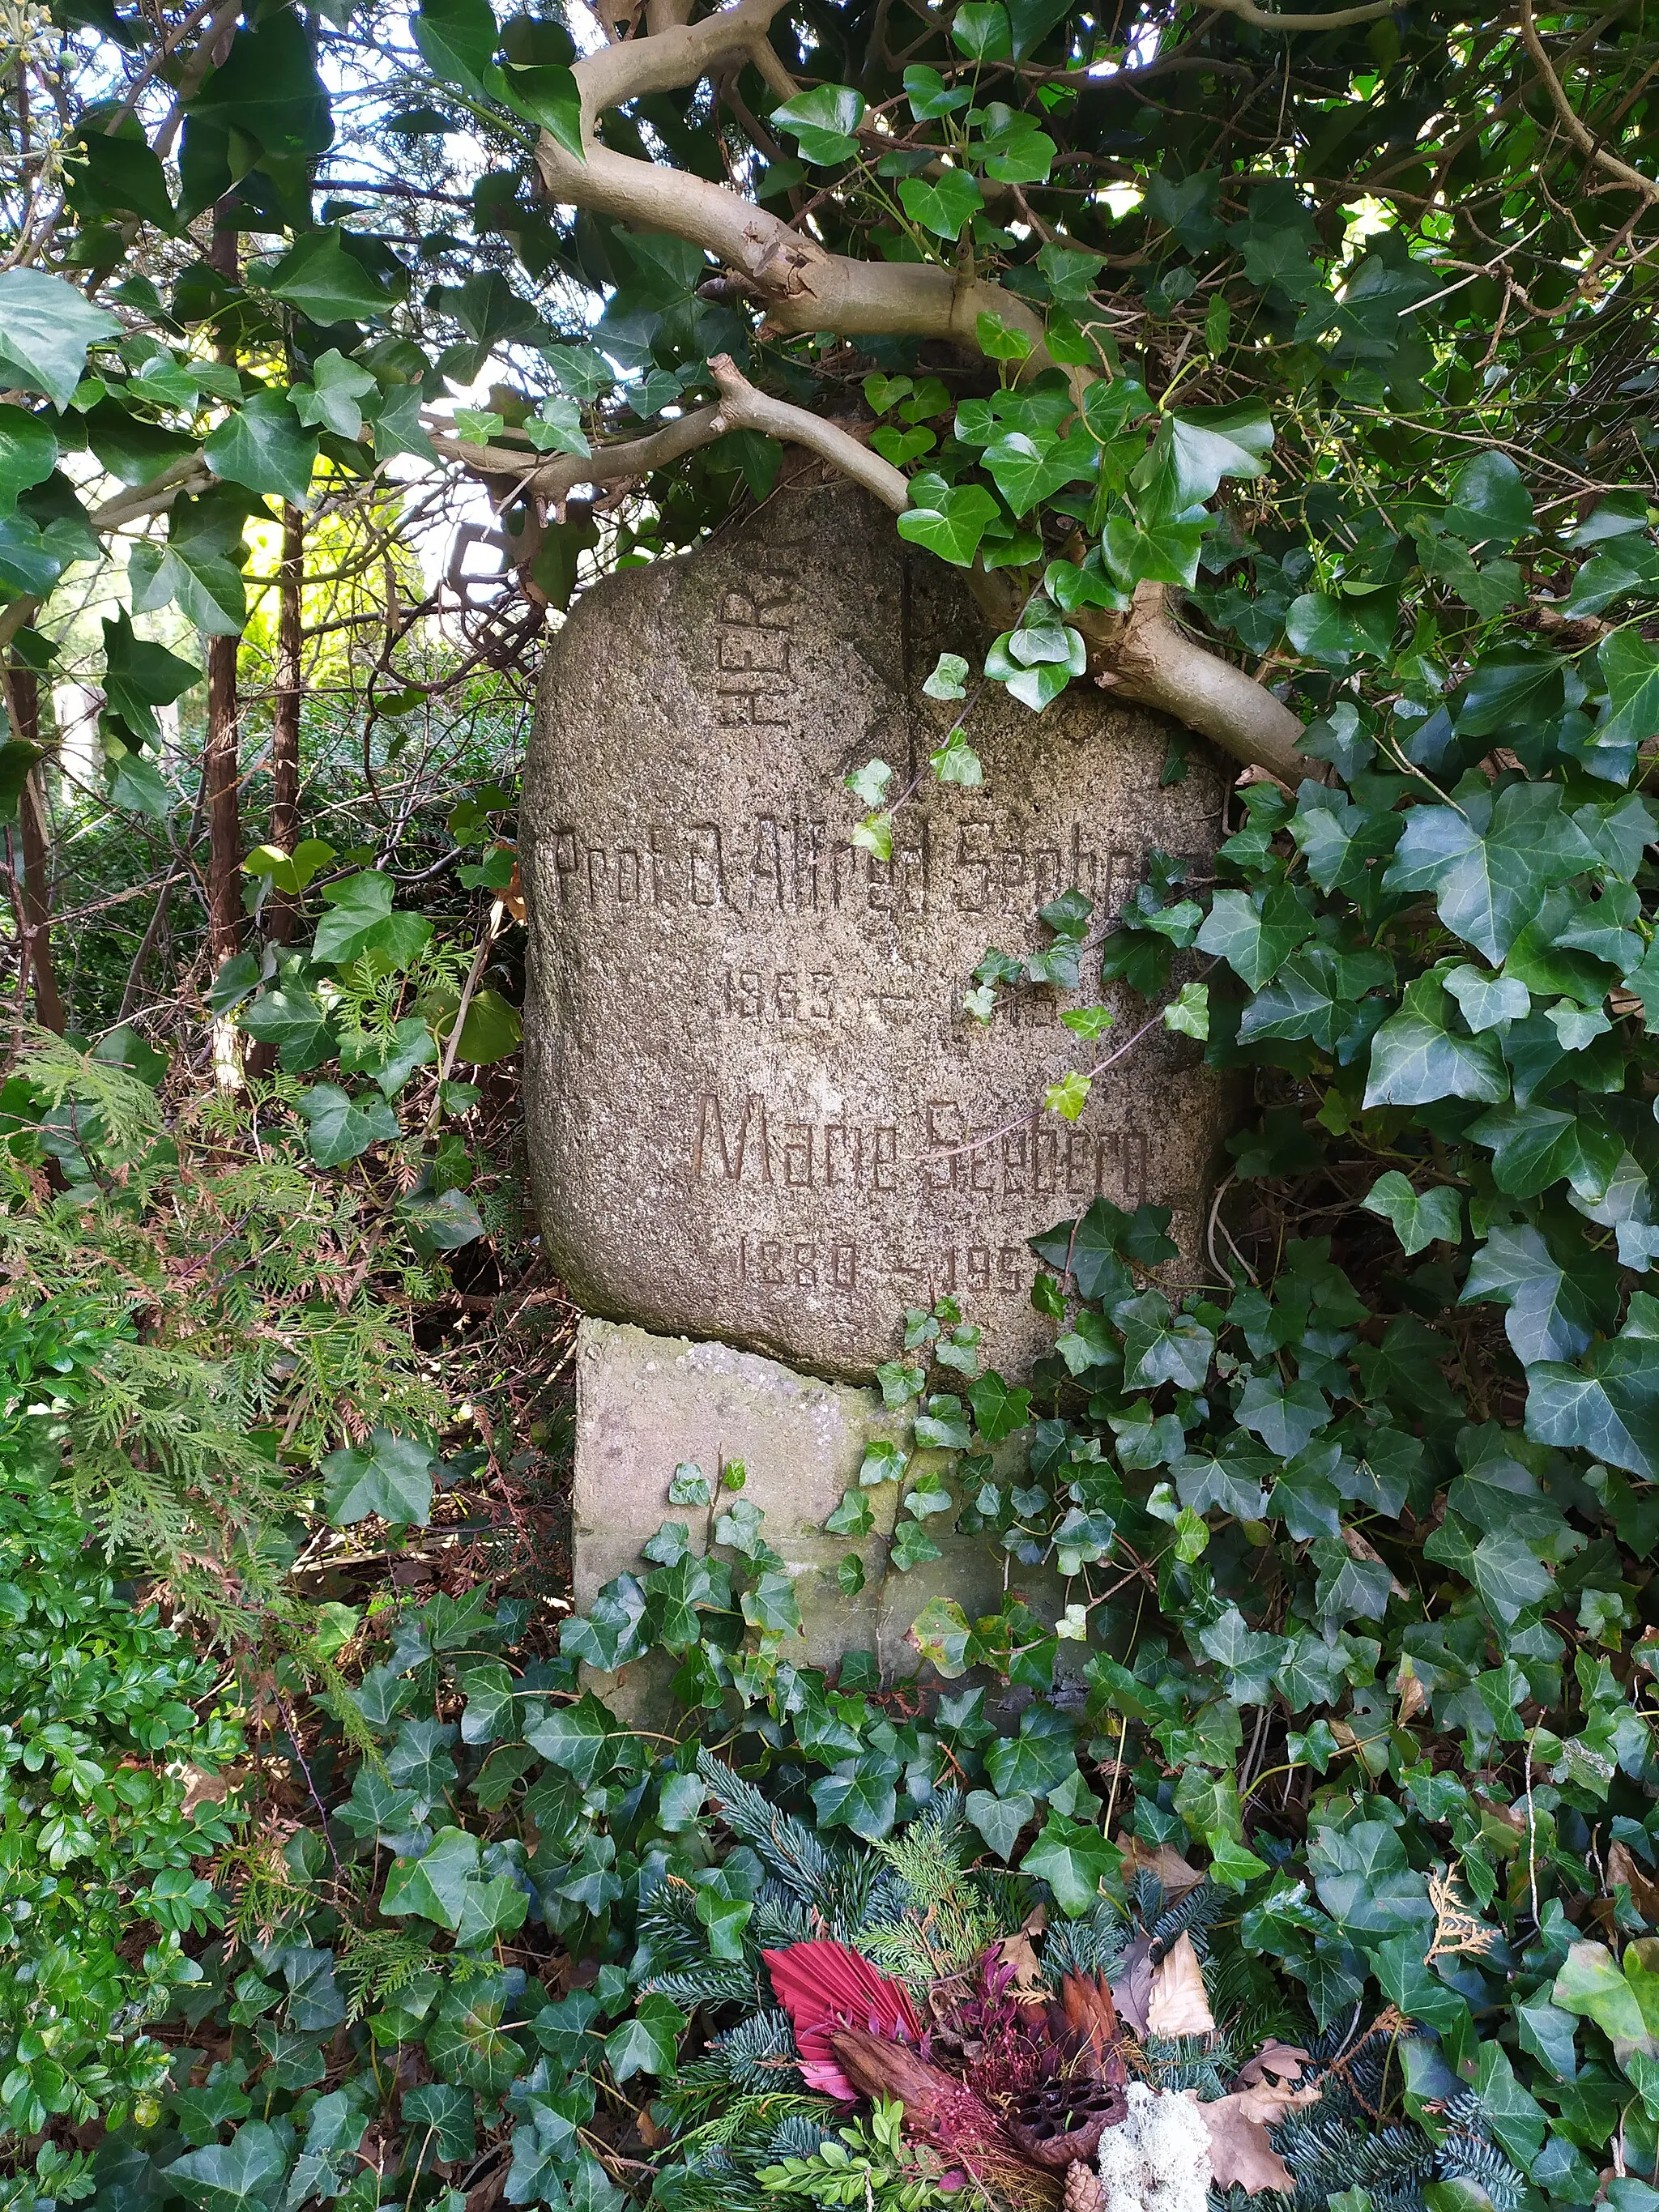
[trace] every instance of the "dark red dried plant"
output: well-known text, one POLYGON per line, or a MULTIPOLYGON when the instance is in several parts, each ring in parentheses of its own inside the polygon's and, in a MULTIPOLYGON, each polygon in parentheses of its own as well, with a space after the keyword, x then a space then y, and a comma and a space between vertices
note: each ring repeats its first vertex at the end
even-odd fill
POLYGON ((842 2030, 830 2036, 834 2054, 848 2079, 866 2096, 896 2099, 903 2105, 905 2130, 941 2153, 996 2199, 1029 2212, 1057 2212, 1064 2193, 1059 2178, 1023 2159, 997 2114, 973 2089, 907 2047, 857 2030, 842 2030))
POLYGON ((791 2016, 803 2077, 812 2088, 850 2104, 859 2093, 837 2064, 830 2045, 834 2029, 856 2029, 890 2042, 920 2045, 924 2033, 908 1992, 903 1985, 881 1974, 868 1960, 841 1942, 819 1939, 795 1942, 783 1950, 762 1952, 778 2000, 791 2016))

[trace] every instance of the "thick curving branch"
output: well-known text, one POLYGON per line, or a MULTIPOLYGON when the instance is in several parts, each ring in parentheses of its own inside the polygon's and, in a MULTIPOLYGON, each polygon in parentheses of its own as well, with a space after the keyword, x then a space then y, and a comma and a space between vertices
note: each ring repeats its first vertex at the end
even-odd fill
POLYGON ((1204 0, 1205 6, 1227 14, 1255 27, 1287 33, 1339 30, 1375 21, 1396 11, 1399 0, 1365 0, 1365 3, 1322 13, 1283 13, 1257 5, 1255 0, 1204 0))
POLYGON ((1575 110, 1544 46, 1535 22, 1532 0, 1518 0, 1522 39, 1546 91, 1566 132, 1582 155, 1608 174, 1640 193, 1649 204, 1659 199, 1659 185, 1620 159, 1601 144, 1575 110))
POLYGON ((1165 712, 1248 765, 1261 769, 1293 789, 1303 777, 1320 775, 1319 767, 1298 749, 1304 726, 1296 714, 1245 672, 1187 635, 1168 617, 1164 586, 1139 585, 1129 616, 1117 619, 1073 617, 1090 648, 1090 670, 1106 688, 1165 712))
MULTIPOLYGON (((979 352, 978 318, 988 313, 1031 341, 1027 374, 1048 367, 1042 318, 998 283, 933 264, 864 262, 840 254, 723 185, 605 147, 597 128, 604 113, 643 94, 681 88, 705 76, 752 64, 778 92, 793 89, 768 35, 784 0, 741 0, 693 25, 682 18, 683 0, 650 0, 652 33, 607 46, 574 65, 582 101, 580 157, 543 133, 536 158, 548 193, 560 203, 678 236, 711 253, 764 308, 767 329, 781 334, 824 330, 845 337, 898 336, 942 340, 979 352)), ((1185 635, 1165 615, 1161 589, 1142 587, 1128 616, 1081 623, 1096 680, 1127 698, 1159 708, 1243 761, 1292 784, 1312 766, 1298 751, 1299 720, 1249 677, 1185 635)), ((842 427, 757 391, 725 356, 711 364, 720 401, 647 438, 603 449, 589 461, 562 456, 540 462, 507 447, 463 449, 453 436, 434 428, 434 444, 474 471, 556 501, 580 483, 616 483, 639 477, 732 428, 751 428, 806 447, 897 514, 911 503, 906 477, 842 427)), ((1270 15, 1250 0, 1212 0, 1226 12, 1279 29, 1337 28, 1389 13, 1390 0, 1316 17, 1270 15)), ((997 579, 975 576, 979 596, 997 599, 997 579)), ((1087 371, 1070 371, 1076 388, 1093 380, 1087 371)))
POLYGON ((438 418, 427 418, 425 427, 439 454, 482 477, 505 482, 507 489, 495 499, 499 509, 527 492, 558 507, 581 484, 606 488, 641 481, 723 434, 714 425, 720 409, 713 404, 669 422, 659 430, 639 438, 596 447, 589 458, 569 455, 537 456, 525 448, 491 442, 482 446, 464 442, 438 418))
POLYGON ((1042 319, 994 282, 960 276, 939 264, 867 263, 836 253, 722 184, 606 148, 596 129, 604 112, 647 94, 681 88, 720 70, 752 63, 783 97, 794 88, 769 44, 769 28, 784 0, 738 0, 738 4, 693 25, 677 23, 649 36, 617 42, 575 64, 574 71, 581 96, 583 155, 579 159, 544 132, 536 155, 546 191, 558 202, 674 235, 702 247, 740 276, 765 309, 769 326, 781 335, 828 328, 845 336, 907 336, 946 341, 978 351, 978 316, 988 313, 1031 341, 1028 374, 1048 366, 1042 319))
POLYGON ((720 428, 750 428, 807 448, 868 492, 896 515, 910 505, 909 484, 902 471, 875 453, 845 428, 810 411, 763 393, 744 378, 728 356, 714 357, 709 366, 721 398, 715 419, 720 428))

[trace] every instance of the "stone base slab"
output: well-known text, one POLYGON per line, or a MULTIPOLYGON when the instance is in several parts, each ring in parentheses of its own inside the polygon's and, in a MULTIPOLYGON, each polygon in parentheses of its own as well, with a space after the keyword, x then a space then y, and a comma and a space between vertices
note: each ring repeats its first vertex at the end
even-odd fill
POLYGON ((907 1424, 884 1408, 879 1393, 804 1375, 777 1361, 720 1343, 653 1334, 635 1326, 586 1318, 578 1326, 573 1553, 575 1605, 586 1611, 602 1586, 623 1571, 641 1571, 641 1549, 666 1520, 686 1522, 694 1550, 704 1549, 717 1512, 732 1501, 716 1489, 721 1468, 740 1462, 746 1471, 742 1495, 765 1514, 761 1533, 792 1571, 805 1638, 785 1650, 801 1663, 829 1667, 851 1650, 874 1653, 884 1680, 915 1674, 921 1662, 906 1636, 915 1619, 935 1595, 953 1598, 972 1619, 999 1607, 1006 1577, 1050 1619, 1062 1604, 1057 1577, 1002 1563, 981 1539, 954 1535, 936 1517, 928 1526, 944 1556, 902 1574, 889 1565, 889 1538, 906 1491, 948 1455, 915 1453, 905 1480, 869 1492, 877 1525, 864 1540, 824 1534, 821 1525, 857 1480, 866 1446, 880 1438, 901 1443, 907 1424), (718 1498, 714 1509, 671 1505, 667 1493, 677 1465, 696 1462, 718 1498), (866 1585, 855 1597, 842 1595, 835 1571, 851 1550, 863 1563, 866 1585))

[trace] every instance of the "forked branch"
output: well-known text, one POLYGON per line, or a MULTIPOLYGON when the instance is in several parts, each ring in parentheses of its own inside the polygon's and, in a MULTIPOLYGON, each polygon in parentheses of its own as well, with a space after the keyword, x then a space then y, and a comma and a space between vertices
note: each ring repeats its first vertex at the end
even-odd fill
MULTIPOLYGON (((907 336, 982 351, 982 315, 1030 339, 1029 371, 1048 365, 1041 317, 998 283, 933 264, 866 262, 836 252, 723 184, 606 148, 599 134, 603 115, 630 100, 753 64, 776 92, 793 88, 769 42, 769 28, 785 0, 743 0, 694 24, 684 21, 679 0, 654 0, 650 33, 614 43, 574 64, 581 100, 581 157, 543 134, 537 158, 547 189, 558 202, 684 239, 712 255, 764 309, 767 328, 780 334, 828 330, 841 337, 907 336)), ((1245 674, 1184 635, 1165 615, 1161 589, 1139 593, 1130 614, 1082 624, 1093 674, 1126 697, 1160 707, 1243 760, 1292 783, 1309 769, 1297 750, 1298 718, 1245 674)), ((604 448, 589 461, 565 456, 541 460, 505 446, 461 448, 452 434, 434 429, 434 444, 476 471, 557 502, 579 483, 614 484, 637 479, 732 428, 750 428, 806 447, 897 514, 911 504, 908 479, 843 428, 757 391, 725 356, 710 364, 720 400, 644 438, 604 448)), ((1269 15, 1251 0, 1218 0, 1226 11, 1282 29, 1338 28, 1388 13, 1388 6, 1367 4, 1319 17, 1269 15)))

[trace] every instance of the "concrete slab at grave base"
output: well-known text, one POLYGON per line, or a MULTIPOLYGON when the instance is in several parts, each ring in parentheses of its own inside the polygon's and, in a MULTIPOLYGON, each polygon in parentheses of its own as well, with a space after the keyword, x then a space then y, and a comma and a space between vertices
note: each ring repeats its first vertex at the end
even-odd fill
MULTIPOLYGON (((647 1572, 641 1551, 665 1520, 687 1522, 693 1549, 703 1550, 715 1515, 710 1509, 670 1505, 667 1491, 677 1464, 695 1461, 714 1488, 722 1468, 741 1461, 747 1474, 741 1495, 764 1512, 761 1534, 792 1569, 805 1639, 785 1649, 803 1664, 829 1665, 850 1650, 874 1652, 884 1678, 915 1673, 919 1662, 906 1632, 932 1596, 951 1596, 973 1618, 1000 1604, 1005 1571, 982 1539, 936 1534, 944 1557, 903 1574, 888 1566, 887 1540, 904 1492, 944 1455, 916 1453, 908 1479, 870 1492, 878 1526, 862 1541, 823 1534, 821 1524, 857 1480, 866 1445, 880 1437, 901 1442, 904 1424, 884 1409, 878 1392, 807 1376, 773 1359, 714 1342, 655 1335, 636 1327, 588 1318, 578 1328, 574 1515, 574 1603, 586 1611, 600 1588, 622 1571, 647 1572), (840 1591, 834 1571, 851 1549, 865 1565, 866 1588, 851 1599, 840 1591)), ((1061 1609, 1060 1584, 1052 1574, 1010 1566, 1011 1582, 1049 1620, 1061 1609)))

